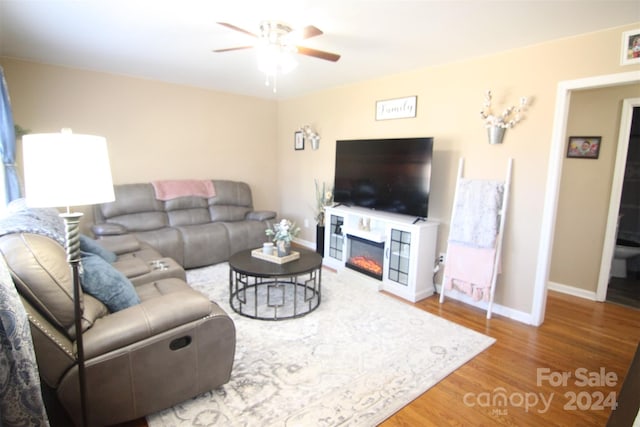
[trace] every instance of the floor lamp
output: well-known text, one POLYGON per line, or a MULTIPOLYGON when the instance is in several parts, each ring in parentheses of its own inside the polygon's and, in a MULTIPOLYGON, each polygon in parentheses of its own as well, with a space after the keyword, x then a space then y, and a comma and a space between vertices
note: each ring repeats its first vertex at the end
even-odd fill
POLYGON ((72 212, 71 207, 96 204, 115 200, 106 141, 103 137, 88 135, 74 134, 68 129, 63 129, 60 133, 42 134, 29 134, 22 137, 23 147, 25 190, 26 203, 30 207, 66 207, 66 212, 60 214, 65 226, 67 260, 72 270, 74 313, 81 413, 83 426, 88 425, 88 410, 86 398, 86 385, 84 351, 82 335, 82 314, 81 287, 79 271, 80 258, 79 225, 82 212, 72 212))

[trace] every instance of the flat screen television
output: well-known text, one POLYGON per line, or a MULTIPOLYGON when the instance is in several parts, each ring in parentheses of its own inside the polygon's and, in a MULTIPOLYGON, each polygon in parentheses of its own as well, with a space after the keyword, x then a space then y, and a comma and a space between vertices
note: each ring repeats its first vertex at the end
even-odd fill
POLYGON ((430 190, 433 137, 410 138, 351 140, 337 140, 336 146, 334 193, 334 201, 340 205, 356 206, 424 218, 428 217, 428 206, 430 190))

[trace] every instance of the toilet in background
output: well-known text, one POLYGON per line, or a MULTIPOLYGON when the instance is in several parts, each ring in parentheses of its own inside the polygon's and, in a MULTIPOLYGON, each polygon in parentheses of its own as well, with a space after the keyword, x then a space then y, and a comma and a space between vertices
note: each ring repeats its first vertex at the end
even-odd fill
POLYGON ((626 278, 627 276, 627 263, 629 259, 640 255, 640 246, 638 243, 621 239, 617 239, 616 245, 614 253, 614 258, 612 262, 611 273, 611 277, 626 278))

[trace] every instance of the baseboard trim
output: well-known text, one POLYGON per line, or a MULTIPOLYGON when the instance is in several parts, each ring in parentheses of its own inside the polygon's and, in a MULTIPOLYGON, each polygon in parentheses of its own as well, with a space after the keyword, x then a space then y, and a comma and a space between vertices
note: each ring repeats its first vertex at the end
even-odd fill
POLYGON ((597 295, 595 291, 590 291, 578 288, 571 286, 549 281, 548 284, 548 289, 551 290, 562 293, 594 301, 597 301, 597 295))
MULTIPOLYGON (((522 323, 535 326, 533 317, 532 317, 531 313, 527 313, 522 311, 503 306, 494 302, 492 306, 492 314, 497 314, 522 323)), ((447 297, 467 304, 468 304, 486 311, 488 306, 488 302, 482 301, 475 301, 467 295, 454 289, 446 291, 444 304, 446 304, 447 297)), ((436 284, 436 288, 439 295, 442 288, 441 284, 436 284)))
POLYGON ((297 238, 293 238, 293 243, 307 248, 313 250, 317 249, 316 248, 316 243, 311 241, 301 239, 297 238))

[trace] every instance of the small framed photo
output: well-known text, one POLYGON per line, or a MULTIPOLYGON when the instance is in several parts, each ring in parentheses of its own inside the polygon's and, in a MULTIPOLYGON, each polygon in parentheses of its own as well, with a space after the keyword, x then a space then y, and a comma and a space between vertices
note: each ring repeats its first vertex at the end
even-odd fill
POLYGON ((294 134, 294 149, 297 150, 304 150, 304 139, 303 132, 301 131, 296 131, 294 134))
POLYGON ((597 159, 599 155, 601 141, 601 137, 597 136, 571 136, 568 141, 567 158, 574 158, 597 159))
POLYGON ((623 33, 622 39, 621 60, 621 65, 625 65, 636 64, 640 63, 640 28, 635 30, 627 31, 623 33))

